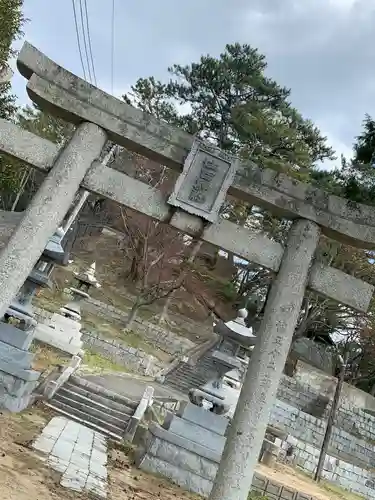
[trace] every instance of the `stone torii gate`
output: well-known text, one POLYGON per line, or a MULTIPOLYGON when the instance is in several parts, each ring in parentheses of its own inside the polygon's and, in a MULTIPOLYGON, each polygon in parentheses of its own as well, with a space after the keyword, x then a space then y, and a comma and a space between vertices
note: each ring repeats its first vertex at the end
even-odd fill
POLYGON ((261 169, 250 162, 243 165, 226 153, 154 118, 105 93, 60 67, 31 45, 25 42, 18 58, 18 69, 28 81, 27 90, 30 98, 43 109, 77 125, 77 129, 69 143, 63 149, 6 121, 0 120, 0 150, 25 162, 47 174, 44 181, 28 207, 14 227, 7 244, 0 252, 0 318, 42 253, 48 239, 62 221, 79 187, 104 196, 250 261, 277 272, 266 306, 265 312, 221 462, 211 495, 211 500, 246 500, 267 423, 297 321, 306 288, 361 311, 367 311, 374 287, 332 267, 314 261, 314 254, 322 234, 355 247, 375 249, 375 211, 369 207, 349 202, 297 181, 269 169, 261 169), (182 173, 168 201, 158 190, 102 164, 97 160, 107 139, 182 173), (293 220, 285 248, 262 235, 217 217, 226 193, 293 220))

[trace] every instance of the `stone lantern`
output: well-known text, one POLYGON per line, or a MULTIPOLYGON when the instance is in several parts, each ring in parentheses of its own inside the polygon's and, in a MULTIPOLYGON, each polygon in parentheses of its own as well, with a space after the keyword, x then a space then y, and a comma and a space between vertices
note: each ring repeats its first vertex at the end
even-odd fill
POLYGON ((32 395, 39 382, 40 372, 34 370, 32 366, 34 355, 29 349, 33 340, 37 323, 34 316, 32 301, 38 290, 51 285, 49 277, 55 263, 64 264, 66 259, 65 252, 61 245, 62 232, 58 229, 48 241, 45 250, 16 296, 8 308, 0 325, 0 379, 6 381, 0 388, 0 407, 14 412, 20 411, 27 407, 32 400, 32 395))
POLYGON ((220 321, 214 325, 214 332, 219 335, 220 339, 216 350, 212 352, 212 370, 210 380, 198 388, 192 388, 189 393, 190 402, 198 406, 203 406, 209 408, 211 412, 218 414, 224 414, 229 412, 236 401, 236 391, 233 392, 233 388, 239 389, 249 359, 250 353, 255 344, 256 338, 251 327, 248 328, 245 323, 248 314, 246 309, 239 310, 237 318, 226 323, 220 321))
POLYGON ((44 288, 52 288, 50 276, 56 264, 61 265, 66 265, 67 261, 67 256, 61 244, 64 233, 60 227, 49 240, 42 255, 35 265, 29 276, 8 308, 4 317, 5 323, 12 322, 12 317, 21 329, 27 331, 31 335, 37 323, 34 316, 32 301, 38 291, 44 288))
POLYGON ((95 262, 91 264, 88 270, 82 273, 78 273, 74 272, 74 276, 77 283, 76 287, 71 287, 70 291, 73 297, 73 300, 60 309, 60 313, 65 317, 81 321, 81 310, 80 303, 84 300, 90 298, 89 292, 92 287, 97 288, 101 287, 96 277, 96 264, 95 262))
POLYGON ((89 291, 91 287, 99 288, 101 286, 95 276, 96 266, 94 262, 88 270, 81 273, 74 273, 74 277, 77 284, 69 289, 72 296, 72 300, 61 308, 59 313, 54 313, 48 323, 38 325, 35 335, 37 339, 73 355, 82 353, 81 328, 81 302, 89 298, 89 291))

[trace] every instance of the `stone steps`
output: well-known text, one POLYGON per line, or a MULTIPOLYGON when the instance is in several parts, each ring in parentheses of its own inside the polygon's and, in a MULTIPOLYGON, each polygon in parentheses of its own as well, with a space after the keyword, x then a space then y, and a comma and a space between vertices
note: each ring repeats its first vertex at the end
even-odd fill
POLYGON ((171 372, 166 375, 164 384, 185 394, 187 394, 191 388, 197 388, 207 382, 207 378, 204 374, 212 372, 213 368, 213 359, 211 355, 214 349, 212 347, 201 359, 200 358, 194 366, 183 362, 179 363, 171 372))
POLYGON ((86 400, 88 399, 93 404, 99 405, 98 407, 104 406, 109 410, 113 411, 116 417, 116 412, 123 414, 123 413, 131 415, 133 414, 138 404, 133 402, 126 404, 117 402, 103 395, 96 393, 88 391, 83 387, 73 384, 69 381, 65 383, 62 389, 67 390, 76 394, 80 396, 86 400))
POLYGON ((139 404, 82 378, 74 376, 69 379, 68 382, 61 387, 47 404, 47 406, 58 412, 95 430, 116 440, 122 440, 127 428, 129 422, 139 404))
MULTIPOLYGON (((103 404, 105 401, 101 403, 87 397, 73 390, 66 384, 59 390, 59 396, 63 396, 64 398, 68 398, 74 400, 79 404, 89 405, 100 412, 104 412, 116 418, 121 420, 125 416, 131 417, 134 413, 134 409, 124 406, 125 413, 122 411, 114 409, 107 405, 103 404)), ((106 398, 101 398, 104 400, 106 398)))

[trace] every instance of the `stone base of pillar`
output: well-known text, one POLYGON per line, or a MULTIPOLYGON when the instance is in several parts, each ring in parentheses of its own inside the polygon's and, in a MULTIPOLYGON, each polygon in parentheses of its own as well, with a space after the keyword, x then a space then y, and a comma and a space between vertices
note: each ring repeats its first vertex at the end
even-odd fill
MULTIPOLYGON (((136 456, 136 464, 143 471, 165 477, 182 488, 205 497, 210 495, 218 468, 225 440, 225 436, 229 420, 225 417, 216 415, 189 403, 176 415, 169 415, 163 425, 151 424, 139 446, 136 456)), ((300 493, 289 487, 280 484, 256 472, 253 478, 251 489, 261 497, 272 498, 276 500, 297 499, 313 500, 311 496, 304 493, 300 493)))
POLYGON ((225 417, 214 414, 204 409, 188 403, 177 415, 169 415, 162 426, 151 424, 144 442, 138 451, 137 465, 146 472, 162 475, 187 490, 203 496, 209 496, 218 467, 225 442, 225 433, 229 421, 225 417))
POLYGON ((39 382, 40 372, 33 370, 32 365, 34 354, 28 351, 33 339, 33 334, 28 333, 8 324, 0 323, 0 408, 13 412, 18 412, 23 410, 31 404, 33 397, 33 393, 39 382))

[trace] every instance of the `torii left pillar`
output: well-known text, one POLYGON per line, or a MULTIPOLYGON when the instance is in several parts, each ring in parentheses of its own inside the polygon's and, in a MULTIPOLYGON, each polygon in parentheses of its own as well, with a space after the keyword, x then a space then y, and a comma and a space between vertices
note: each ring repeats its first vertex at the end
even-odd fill
POLYGON ((27 208, 21 221, 12 234, 8 243, 0 253, 0 318, 3 317, 9 305, 25 281, 37 261, 43 252, 47 242, 65 216, 86 173, 94 160, 98 159, 107 139, 107 134, 103 129, 93 123, 82 123, 77 129, 69 142, 58 156, 52 168, 27 208))

